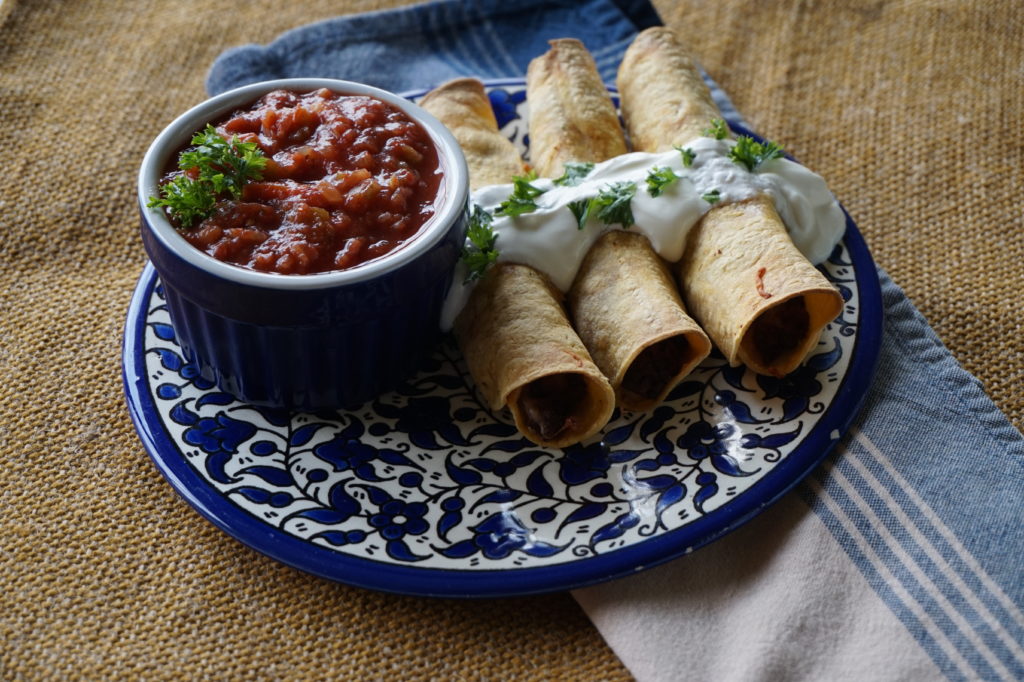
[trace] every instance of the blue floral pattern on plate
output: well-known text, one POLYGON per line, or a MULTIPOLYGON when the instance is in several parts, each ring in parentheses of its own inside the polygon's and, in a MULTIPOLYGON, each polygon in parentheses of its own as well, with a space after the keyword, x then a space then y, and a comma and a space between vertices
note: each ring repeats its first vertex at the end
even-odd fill
MULTIPOLYGON (((180 492, 217 525, 257 549, 304 570, 366 587, 412 593, 480 596, 564 589, 620 575, 692 550, 753 515, 793 485, 822 458, 845 429, 861 401, 877 356, 880 306, 873 264, 851 221, 846 237, 821 268, 842 292, 846 305, 801 368, 783 379, 758 376, 713 354, 657 408, 645 413, 617 412, 599 439, 558 451, 538 447, 518 435, 508 415, 492 413, 477 395, 456 346, 446 339, 417 375, 399 389, 352 410, 313 414, 271 410, 242 403, 203 380, 178 348, 156 276, 149 266, 138 284, 125 334, 125 382, 134 419, 153 459, 180 492)), ((525 92, 522 80, 490 84, 490 95, 506 135, 525 147, 525 92)))

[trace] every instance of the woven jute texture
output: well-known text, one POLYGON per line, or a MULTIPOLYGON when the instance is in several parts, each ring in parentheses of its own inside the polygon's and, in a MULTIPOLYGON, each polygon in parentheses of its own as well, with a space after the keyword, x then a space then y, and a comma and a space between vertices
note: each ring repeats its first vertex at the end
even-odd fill
MULTIPOLYGON (((216 55, 235 44, 269 41, 286 29, 332 16, 387 7, 381 0, 231 3, 202 0, 78 0, 3 0, 0 9, 0 446, 0 679, 626 679, 630 677, 568 595, 466 602, 396 597, 330 583, 279 565, 222 534, 178 498, 149 461, 131 426, 120 384, 120 345, 126 307, 145 260, 137 232, 134 186, 136 167, 152 137, 177 114, 202 99, 205 71, 216 55)), ((737 0, 672 3, 657 3, 663 18, 686 38, 756 128, 823 174, 858 222, 877 260, 908 293, 961 363, 977 377, 1018 428, 1024 423, 1024 341, 1019 304, 1024 286, 1024 227, 1021 216, 1024 67, 1022 15, 1017 3, 945 2, 748 3, 737 0)))

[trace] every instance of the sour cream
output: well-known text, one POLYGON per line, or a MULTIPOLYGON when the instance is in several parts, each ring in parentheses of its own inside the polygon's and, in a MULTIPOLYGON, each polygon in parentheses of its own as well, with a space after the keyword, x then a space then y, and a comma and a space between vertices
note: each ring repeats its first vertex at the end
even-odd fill
MULTIPOLYGON (((525 264, 545 273, 559 290, 568 291, 583 260, 595 241, 608 229, 628 229, 646 235, 657 253, 671 263, 680 259, 690 230, 713 206, 745 200, 761 194, 770 196, 796 247, 816 266, 827 258, 844 233, 846 218, 822 177, 785 158, 765 162, 753 172, 727 157, 735 141, 700 137, 683 146, 696 154, 688 168, 677 150, 660 153, 633 152, 598 163, 578 186, 558 186, 549 179, 537 179, 530 184, 546 191, 534 199, 537 210, 515 217, 495 215, 492 227, 497 239, 498 261, 525 264), (568 204, 596 197, 603 189, 616 182, 635 182, 637 189, 631 203, 635 224, 629 228, 606 224, 592 214, 581 230, 568 204), (652 168, 669 167, 680 179, 664 187, 659 197, 650 196, 645 179, 652 168), (702 197, 717 190, 719 200, 714 205, 702 197)), ((464 283, 468 271, 460 261, 442 313, 441 328, 449 330, 468 299, 475 283, 464 283)), ((471 201, 492 213, 513 193, 512 184, 484 186, 473 193, 471 201)))

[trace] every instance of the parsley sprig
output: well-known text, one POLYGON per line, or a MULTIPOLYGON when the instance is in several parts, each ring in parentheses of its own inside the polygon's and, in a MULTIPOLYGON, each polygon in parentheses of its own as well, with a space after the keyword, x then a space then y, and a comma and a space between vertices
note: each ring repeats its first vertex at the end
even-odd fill
POLYGON ((738 164, 745 166, 751 173, 767 161, 782 157, 784 149, 772 141, 759 142, 748 136, 739 136, 735 144, 729 152, 729 158, 738 164))
POLYGON ((683 166, 688 168, 691 167, 696 156, 695 152, 691 147, 683 148, 679 146, 674 146, 674 149, 680 152, 682 159, 683 166))
POLYGON ((553 180, 554 184, 562 186, 578 186, 589 174, 596 165, 590 162, 565 162, 563 166, 563 174, 558 178, 553 180))
POLYGON ((501 203, 496 210, 494 214, 513 217, 532 212, 537 208, 534 199, 547 191, 530 184, 533 180, 537 179, 537 173, 531 171, 523 176, 514 176, 513 181, 513 191, 509 198, 501 203))
POLYGON ((666 187, 678 180, 681 176, 677 175, 671 168, 664 166, 662 167, 654 167, 649 170, 646 180, 648 194, 652 197, 657 197, 661 195, 666 187))
POLYGON ((268 160, 256 143, 241 142, 236 136, 225 140, 212 125, 208 124, 205 129, 195 134, 191 141, 192 148, 180 154, 178 166, 183 172, 161 187, 159 197, 151 197, 146 206, 165 208, 181 227, 188 228, 210 215, 219 199, 228 196, 239 198, 246 182, 260 179, 268 160))
POLYGON ((212 214, 217 200, 216 194, 203 185, 198 179, 191 178, 187 175, 179 175, 160 187, 160 197, 151 197, 147 203, 147 207, 155 207, 166 208, 171 217, 175 219, 181 227, 188 228, 212 214))
POLYGON ((492 226, 493 216, 487 211, 478 205, 474 204, 469 219, 467 231, 468 244, 463 247, 461 257, 468 269, 468 273, 464 281, 466 283, 479 279, 496 260, 499 254, 495 247, 496 240, 498 235, 493 232, 492 226))
POLYGON ((720 201, 721 197, 719 189, 715 188, 703 194, 701 198, 705 201, 711 204, 715 204, 720 201))
POLYGON ((591 215, 596 215, 598 219, 607 224, 618 224, 627 229, 635 223, 631 203, 637 189, 636 182, 620 181, 611 184, 601 189, 598 196, 569 203, 569 207, 577 221, 578 229, 582 230, 591 215))
POLYGON ((711 126, 703 131, 704 136, 716 139, 725 139, 729 134, 729 129, 724 119, 717 118, 711 120, 711 126))

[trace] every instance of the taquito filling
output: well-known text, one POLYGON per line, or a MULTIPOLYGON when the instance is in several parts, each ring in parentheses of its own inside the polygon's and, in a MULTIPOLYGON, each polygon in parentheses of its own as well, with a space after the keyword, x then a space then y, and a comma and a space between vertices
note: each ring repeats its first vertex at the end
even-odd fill
POLYGON ((578 427, 580 422, 579 414, 585 406, 585 402, 588 392, 585 378, 579 374, 569 373, 561 373, 543 377, 527 384, 521 389, 517 402, 524 420, 524 425, 545 440, 553 440, 578 427))
POLYGON ((647 347, 636 357, 624 376, 621 385, 623 391, 645 400, 655 400, 663 393, 666 387, 682 370, 689 357, 690 344, 684 335, 677 335, 662 340, 647 347))
POLYGON ((797 296, 773 307, 760 314, 751 325, 747 333, 752 349, 763 365, 772 365, 777 360, 797 351, 807 334, 810 322, 810 317, 803 296, 797 296))
MULTIPOLYGON (((536 179, 530 184, 544 191, 535 197, 536 209, 516 216, 494 215, 492 227, 498 261, 521 263, 546 274, 559 290, 568 291, 586 254, 605 231, 622 227, 591 216, 581 228, 570 206, 594 197, 613 183, 636 182, 637 189, 630 203, 635 224, 627 228, 646 235, 657 253, 670 263, 681 259, 689 231, 712 206, 749 199, 764 193, 771 197, 797 248, 815 265, 826 259, 845 231, 845 216, 821 177, 797 163, 781 158, 765 162, 753 172, 727 158, 734 141, 700 137, 683 146, 694 151, 693 161, 687 166, 678 150, 659 153, 632 152, 597 164, 580 184, 573 186, 555 185, 551 179, 536 179), (679 179, 666 186, 660 195, 651 197, 646 184, 647 175, 654 168, 669 168, 679 179), (714 204, 705 197, 713 196, 714 204)), ((442 315, 441 327, 448 331, 467 300, 475 282, 468 280, 468 265, 460 260, 442 315)), ((513 192, 513 184, 484 186, 473 193, 472 201, 492 214, 513 192)))

